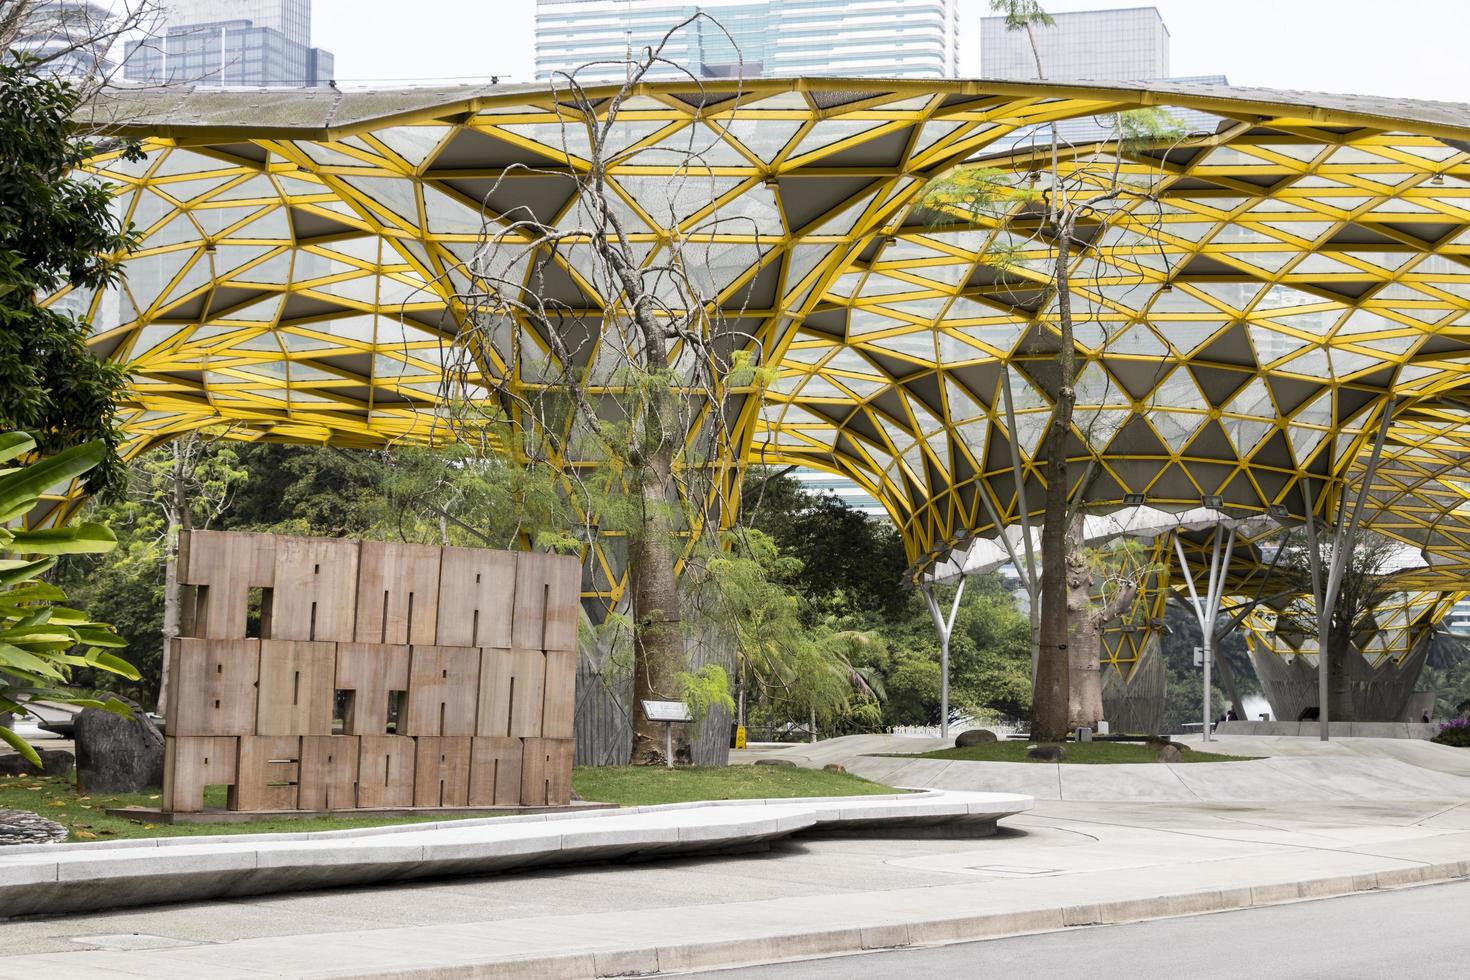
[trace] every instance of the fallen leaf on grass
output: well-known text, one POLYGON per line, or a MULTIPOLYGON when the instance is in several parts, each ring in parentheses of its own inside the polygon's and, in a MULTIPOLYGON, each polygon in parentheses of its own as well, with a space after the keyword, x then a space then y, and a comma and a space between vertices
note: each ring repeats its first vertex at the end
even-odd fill
POLYGON ((97 839, 97 835, 88 831, 74 831, 73 832, 76 837, 80 839, 93 840, 97 839))
POLYGON ((59 800, 48 801, 47 805, 51 807, 63 808, 68 805, 65 801, 59 800))
POLYGON ((158 800, 162 797, 159 795, 152 795, 148 797, 151 800, 158 800))
POLYGON ((109 829, 103 829, 99 831, 99 833, 106 836, 116 835, 116 831, 109 829))

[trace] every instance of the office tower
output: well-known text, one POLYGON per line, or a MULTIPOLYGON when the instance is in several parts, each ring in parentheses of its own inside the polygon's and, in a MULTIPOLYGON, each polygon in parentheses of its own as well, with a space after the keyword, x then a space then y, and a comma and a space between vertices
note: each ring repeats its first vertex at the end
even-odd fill
POLYGON ((157 36, 128 43, 123 75, 128 82, 257 87, 312 87, 325 85, 333 78, 334 60, 330 52, 311 46, 311 0, 169 0, 157 36))
POLYGON ((108 59, 109 49, 115 39, 113 16, 105 6, 88 0, 46 0, 33 6, 25 14, 25 21, 10 50, 41 61, 44 71, 63 77, 105 77, 116 67, 108 59))
POLYGON ((981 74, 987 78, 1037 79, 1037 55, 1046 78, 1109 81, 1137 81, 1169 78, 1169 32, 1155 7, 1134 8, 1054 14, 1054 25, 1016 31, 1007 29, 1004 17, 985 17, 980 20, 981 74), (1037 51, 1032 52, 1031 35, 1035 38, 1037 51))
POLYGON ((681 77, 684 69, 701 78, 822 75, 934 78, 952 77, 956 70, 957 0, 738 0, 705 0, 695 3, 672 0, 536 0, 536 72, 540 79, 593 62, 607 62, 578 72, 579 80, 623 79, 627 52, 656 46, 673 27, 703 11, 719 24, 703 17, 673 35, 662 55, 674 65, 656 65, 649 78, 681 77))

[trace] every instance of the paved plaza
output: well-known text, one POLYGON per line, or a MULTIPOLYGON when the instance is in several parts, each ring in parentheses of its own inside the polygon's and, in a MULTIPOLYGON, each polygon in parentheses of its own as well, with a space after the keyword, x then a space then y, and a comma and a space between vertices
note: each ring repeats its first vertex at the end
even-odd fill
MULTIPOLYGON (((1302 779, 1296 800, 1235 801, 1038 800, 1033 811, 1004 819, 1000 835, 986 839, 804 839, 776 842, 765 853, 698 857, 216 901, 0 924, 0 977, 62 976, 252 977, 446 976, 474 968, 477 976, 589 976, 696 970, 894 947, 919 946, 1269 905, 1470 876, 1470 776, 1395 761, 1394 754, 1426 750, 1379 742, 1311 749, 1305 740, 1293 746, 1308 766, 1360 759, 1369 766, 1393 763, 1443 782, 1440 795, 1400 800, 1326 798, 1323 780, 1302 779)), ((1187 767, 1214 770, 1257 765, 1224 762, 1187 767)), ((1430 751, 1444 768, 1453 768, 1459 757, 1430 751)), ((849 743, 846 765, 858 769, 874 761, 854 757, 849 743)), ((817 746, 818 757, 844 750, 835 743, 817 746)))

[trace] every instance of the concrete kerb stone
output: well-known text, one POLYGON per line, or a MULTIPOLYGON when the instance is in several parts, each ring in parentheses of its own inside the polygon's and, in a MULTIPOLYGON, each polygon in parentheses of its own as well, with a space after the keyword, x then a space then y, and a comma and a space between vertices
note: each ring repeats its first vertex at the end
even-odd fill
MULTIPOLYGON (((747 940, 658 947, 658 968, 663 972, 686 972, 720 966, 731 967, 860 953, 867 950, 957 943, 1058 931, 1068 928, 1116 924, 1285 904, 1470 877, 1466 862, 1454 862, 1362 875, 1351 875, 1272 885, 1208 890, 1148 898, 929 920, 882 927, 869 927, 747 940)), ((646 954, 623 953, 638 958, 638 963, 647 964, 646 954)))

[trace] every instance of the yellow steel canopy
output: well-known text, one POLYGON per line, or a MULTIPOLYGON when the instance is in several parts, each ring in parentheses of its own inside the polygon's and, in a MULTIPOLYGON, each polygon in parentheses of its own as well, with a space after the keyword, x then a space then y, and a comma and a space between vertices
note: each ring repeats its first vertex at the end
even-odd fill
MULTIPOLYGON (((999 219, 935 225, 914 206, 927 182, 970 160, 1020 174, 1039 166, 1025 134, 1054 121, 1085 141, 1090 118, 1154 105, 1179 110, 1192 135, 1170 147, 1088 147, 1087 154, 1117 154, 1123 179, 1151 185, 1158 204, 1149 220, 1120 207, 1088 226, 1071 274, 1082 370, 1073 456, 1087 506, 1195 507, 1214 496, 1227 513, 1305 515, 1302 478, 1312 479, 1312 509, 1326 515, 1356 485, 1384 410, 1394 414, 1368 501, 1368 524, 1425 550, 1430 567, 1414 573, 1419 589, 1457 591, 1470 556, 1465 383, 1470 334, 1470 106, 1191 85, 800 79, 644 85, 621 108, 613 173, 620 214, 650 264, 676 235, 725 215, 703 276, 780 377, 737 421, 745 462, 808 464, 850 475, 889 509, 916 564, 937 559, 967 537, 1019 519, 1011 449, 1018 451, 1033 511, 1043 498, 1035 457, 1051 410, 1056 329, 1045 283, 1054 258, 1044 227, 1018 244, 1020 262, 998 271, 985 257, 1013 244, 999 219), (709 147, 695 191, 674 184, 690 126, 709 147), (1009 376, 1017 424, 1007 427, 1002 377, 1009 376)), ((585 169, 586 130, 547 87, 497 87, 380 92, 122 92, 97 107, 107 131, 144 140, 147 159, 134 163, 103 153, 89 169, 119 187, 118 209, 144 233, 120 289, 54 300, 92 315, 94 350, 134 370, 126 421, 135 450, 223 419, 261 437, 357 446, 428 437, 469 256, 483 223, 531 215, 551 226, 576 212, 571 170, 585 169)), ((548 289, 595 314, 601 296, 574 261, 548 289)), ((486 366, 518 383, 516 364, 486 366)))

